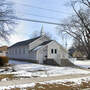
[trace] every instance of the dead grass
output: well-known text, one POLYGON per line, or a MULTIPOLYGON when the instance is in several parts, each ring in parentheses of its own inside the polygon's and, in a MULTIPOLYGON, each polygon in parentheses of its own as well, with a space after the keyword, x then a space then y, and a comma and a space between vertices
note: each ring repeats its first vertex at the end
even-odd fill
POLYGON ((82 89, 86 88, 90 88, 90 81, 88 82, 82 82, 80 85, 81 90, 82 89))
MULTIPOLYGON (((14 89, 14 88, 10 90, 22 90, 20 88, 16 88, 14 89)), ((6 88, 6 90, 7 90, 7 89, 6 88)))
MULTIPOLYGON (((62 84, 43 84, 37 83, 35 87, 31 88, 29 88, 29 87, 24 89, 29 90, 82 90, 88 88, 90 88, 90 81, 88 82, 83 82, 79 85, 74 85, 74 83, 73 82, 69 82, 62 84)), ((13 90, 20 90, 20 88, 13 88, 15 89, 10 89, 13 90)))
POLYGON ((1 75, 0 76, 0 80, 4 79, 5 78, 9 78, 7 79, 11 80, 15 77, 14 76, 13 74, 3 74, 1 75))

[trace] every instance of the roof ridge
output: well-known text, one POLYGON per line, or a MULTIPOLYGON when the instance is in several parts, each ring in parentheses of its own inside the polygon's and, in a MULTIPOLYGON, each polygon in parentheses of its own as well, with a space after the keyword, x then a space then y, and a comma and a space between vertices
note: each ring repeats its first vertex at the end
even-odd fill
POLYGON ((23 45, 27 45, 27 44, 31 43, 37 39, 41 37, 40 36, 30 39, 22 41, 16 43, 9 47, 19 46, 23 45))

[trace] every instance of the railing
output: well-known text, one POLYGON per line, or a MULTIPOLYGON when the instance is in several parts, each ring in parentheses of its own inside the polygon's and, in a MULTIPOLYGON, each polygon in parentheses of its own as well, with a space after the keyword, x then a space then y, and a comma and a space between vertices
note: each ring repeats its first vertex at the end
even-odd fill
POLYGON ((73 63, 78 59, 76 58, 68 58, 69 61, 73 63))

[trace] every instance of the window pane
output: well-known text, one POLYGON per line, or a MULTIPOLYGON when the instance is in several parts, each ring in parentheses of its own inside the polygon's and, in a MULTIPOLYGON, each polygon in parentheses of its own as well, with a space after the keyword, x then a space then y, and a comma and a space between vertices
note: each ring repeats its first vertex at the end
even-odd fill
POLYGON ((51 53, 53 53, 53 49, 51 49, 51 53))
POLYGON ((57 53, 57 49, 55 49, 55 55, 57 53))

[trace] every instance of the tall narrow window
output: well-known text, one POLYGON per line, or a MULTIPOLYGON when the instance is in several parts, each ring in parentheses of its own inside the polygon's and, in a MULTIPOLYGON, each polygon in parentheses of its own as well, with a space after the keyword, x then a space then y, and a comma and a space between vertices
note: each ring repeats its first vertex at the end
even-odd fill
POLYGON ((55 49, 55 54, 57 54, 57 49, 55 49))
POLYGON ((19 48, 19 54, 21 54, 21 48, 19 48))
POLYGON ((51 49, 51 53, 53 54, 53 49, 51 49))
POLYGON ((15 52, 14 48, 12 54, 13 52, 13 56, 15 52))
POLYGON ((23 54, 25 54, 25 47, 23 50, 23 54))
POLYGON ((15 49, 15 54, 17 54, 17 49, 15 49))

